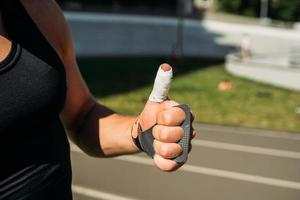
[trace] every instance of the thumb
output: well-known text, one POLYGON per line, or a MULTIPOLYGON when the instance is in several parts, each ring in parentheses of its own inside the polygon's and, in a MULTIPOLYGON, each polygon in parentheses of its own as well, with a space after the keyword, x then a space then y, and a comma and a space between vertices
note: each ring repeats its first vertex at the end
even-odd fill
POLYGON ((173 71, 171 66, 167 64, 161 64, 159 68, 155 79, 153 89, 149 97, 149 101, 154 102, 158 102, 158 103, 162 102, 168 98, 168 93, 170 88, 173 75, 173 71))
POLYGON ((155 124, 157 119, 157 114, 163 110, 165 109, 165 105, 160 103, 164 102, 168 97, 168 93, 171 83, 172 78, 172 74, 173 74, 171 66, 167 64, 161 64, 159 68, 154 82, 153 89, 149 97, 149 101, 146 104, 140 116, 140 118, 139 122, 143 130, 146 130, 155 124))

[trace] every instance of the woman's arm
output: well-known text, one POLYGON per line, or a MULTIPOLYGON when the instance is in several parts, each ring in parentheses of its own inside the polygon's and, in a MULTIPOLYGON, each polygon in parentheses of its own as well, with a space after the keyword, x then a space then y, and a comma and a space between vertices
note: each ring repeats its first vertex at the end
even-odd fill
POLYGON ((90 155, 95 156, 110 156, 137 152, 138 150, 132 142, 131 133, 131 128, 136 117, 123 116, 100 104, 96 100, 91 94, 79 71, 74 53, 74 49, 72 43, 69 43, 68 48, 65 52, 69 52, 67 56, 65 54, 63 61, 66 69, 67 89, 68 87, 65 105, 62 114, 61 112, 61 117, 68 132, 69 136, 72 140, 75 143, 83 150, 90 155))
MULTIPOLYGON (((91 94, 79 71, 76 60, 72 38, 66 21, 59 7, 54 0, 20 0, 40 30, 61 58, 65 67, 67 83, 67 92, 65 105, 61 115, 62 119, 70 137, 80 148, 90 155, 95 156, 112 156, 122 154, 134 153, 139 151, 133 142, 131 135, 131 130, 136 119, 136 116, 127 116, 121 115, 98 103, 91 94)), ((171 101, 166 101, 162 103, 154 103, 148 102, 140 116, 140 123, 145 130, 156 123, 159 124, 153 129, 155 154, 154 159, 155 164, 162 170, 169 171, 177 169, 178 165, 171 158, 181 153, 182 149, 177 143, 183 136, 183 129, 179 126, 185 117, 185 113, 181 109, 172 107, 178 103, 171 101)), ((136 136, 137 127, 132 130, 136 136)))
POLYGON ((65 105, 61 115, 64 124, 70 138, 74 142, 87 153, 94 156, 109 156, 127 153, 137 152, 137 149, 133 143, 130 134, 130 129, 136 117, 131 117, 123 116, 99 104, 91 94, 81 75, 76 61, 75 52, 71 35, 68 25, 59 7, 54 0, 21 0, 22 4, 45 37, 56 51, 62 60, 65 67, 67 83, 67 92, 65 105))
POLYGON ((138 150, 132 142, 131 133, 131 128, 136 117, 123 116, 100 104, 96 100, 91 94, 79 71, 75 57, 73 47, 73 45, 68 47, 69 55, 65 57, 64 64, 66 69, 67 85, 68 88, 65 105, 61 117, 72 141, 88 154, 92 156, 102 157, 103 156, 110 156, 129 153, 137 152, 138 150))

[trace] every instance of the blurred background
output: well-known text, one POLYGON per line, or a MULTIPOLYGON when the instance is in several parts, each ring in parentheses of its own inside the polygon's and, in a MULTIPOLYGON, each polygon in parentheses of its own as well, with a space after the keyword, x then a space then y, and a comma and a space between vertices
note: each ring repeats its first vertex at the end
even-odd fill
POLYGON ((182 169, 174 173, 163 173, 154 168, 151 160, 144 155, 124 156, 112 159, 95 159, 82 154, 80 150, 72 145, 73 179, 74 199, 88 200, 93 199, 234 199, 266 199, 279 200, 300 199, 300 31, 300 0, 114 0, 58 0, 71 27, 80 69, 91 90, 100 102, 124 114, 139 114, 150 93, 158 66, 165 61, 174 67, 175 74, 169 97, 181 102, 189 104, 197 116, 195 125, 198 135, 193 144, 193 149, 188 162, 182 169))

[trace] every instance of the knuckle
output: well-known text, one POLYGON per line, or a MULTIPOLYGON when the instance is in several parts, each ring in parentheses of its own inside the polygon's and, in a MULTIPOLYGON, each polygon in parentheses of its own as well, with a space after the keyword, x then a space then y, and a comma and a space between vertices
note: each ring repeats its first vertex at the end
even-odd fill
POLYGON ((191 143, 189 146, 189 154, 192 150, 193 146, 191 143))
POLYGON ((157 126, 154 126, 153 131, 153 135, 155 139, 160 139, 160 131, 161 133, 159 125, 155 125, 157 126))
POLYGON ((178 152, 176 153, 180 154, 183 150, 182 147, 178 144, 177 145, 178 152))
POLYGON ((163 116, 163 121, 165 125, 170 125, 172 122, 172 115, 168 113, 165 113, 163 116))
POLYGON ((170 165, 169 165, 164 168, 166 169, 162 169, 166 172, 171 172, 175 169, 176 165, 174 164, 170 165))
POLYGON ((180 138, 181 140, 184 136, 184 129, 182 127, 178 127, 178 130, 180 138))
POLYGON ((178 165, 174 162, 166 161, 168 162, 164 163, 164 165, 158 167, 163 171, 166 172, 171 172, 175 170, 176 170, 177 166, 178 165))
POLYGON ((178 109, 176 110, 178 114, 179 115, 183 117, 184 118, 186 118, 186 114, 184 110, 180 108, 176 108, 178 109))
POLYGON ((195 130, 193 130, 192 133, 192 139, 196 137, 197 134, 195 130))
POLYGON ((193 135, 196 136, 197 134, 197 133, 194 129, 193 131, 193 135))
POLYGON ((160 149, 160 152, 161 156, 166 157, 168 157, 169 153, 169 149, 166 145, 162 145, 160 149))
POLYGON ((154 140, 153 143, 153 147, 155 151, 155 152, 159 152, 159 148, 158 145, 159 147, 157 140, 154 140))
POLYGON ((192 111, 190 112, 193 119, 194 120, 196 118, 196 114, 192 111))
POLYGON ((164 129, 161 129, 160 135, 160 139, 163 141, 168 141, 170 137, 169 130, 166 128, 162 128, 164 129))

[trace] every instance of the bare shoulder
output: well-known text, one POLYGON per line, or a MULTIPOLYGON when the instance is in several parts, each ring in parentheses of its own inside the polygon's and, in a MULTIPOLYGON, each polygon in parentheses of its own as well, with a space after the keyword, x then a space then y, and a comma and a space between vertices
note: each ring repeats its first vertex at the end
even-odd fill
POLYGON ((67 50, 68 52, 72 46, 72 40, 68 25, 58 4, 53 0, 20 0, 27 12, 35 23, 44 36, 48 41, 51 45, 57 52, 62 60, 65 56, 67 50))
POLYGON ((75 57, 75 53, 71 36, 68 25, 60 8, 54 0, 20 0, 27 12, 35 23, 41 32, 56 51, 60 57, 64 65, 66 73, 67 87, 68 88, 64 108, 61 114, 61 116, 66 127, 72 127, 84 114, 94 105, 94 100, 79 71, 75 57))

